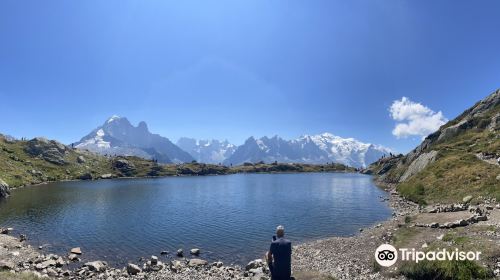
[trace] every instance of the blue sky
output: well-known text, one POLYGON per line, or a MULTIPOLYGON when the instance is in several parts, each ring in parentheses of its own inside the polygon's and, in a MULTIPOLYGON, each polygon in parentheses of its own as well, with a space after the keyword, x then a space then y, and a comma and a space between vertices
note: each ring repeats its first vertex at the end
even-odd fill
MULTIPOLYGON (((176 140, 180 135, 201 138, 225 138, 239 145, 249 136, 279 135, 288 138, 328 131, 336 135, 384 145, 404 153, 420 143, 422 135, 408 133, 395 136, 396 116, 390 109, 394 101, 407 97, 412 109, 425 108, 431 117, 441 112, 442 118, 451 119, 500 86, 500 22, 498 1, 386 1, 287 1, 271 0, 233 1, 16 1, 0 1, 0 106, 2 114, 0 132, 19 137, 45 136, 67 143, 76 141, 114 114, 127 117, 135 124, 144 119, 152 131, 176 140)), ((400 115, 399 122, 404 121, 405 114, 400 115)))

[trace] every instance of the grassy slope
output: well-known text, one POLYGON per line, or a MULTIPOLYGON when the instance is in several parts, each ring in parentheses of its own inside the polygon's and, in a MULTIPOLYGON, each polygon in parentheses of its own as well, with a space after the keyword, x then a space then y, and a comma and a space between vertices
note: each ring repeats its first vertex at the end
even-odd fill
MULTIPOLYGON (((447 141, 435 144, 430 146, 426 151, 435 150, 439 152, 435 161, 427 166, 423 171, 413 176, 408 180, 402 183, 398 187, 398 191, 415 201, 431 203, 432 202, 454 202, 459 201, 466 195, 493 197, 500 201, 500 182, 496 178, 500 173, 500 169, 498 165, 493 165, 485 162, 477 158, 475 154, 483 152, 500 154, 500 137, 498 131, 491 131, 484 127, 486 123, 477 127, 467 130, 463 133, 447 141)), ((500 114, 500 106, 497 105, 494 110, 489 111, 481 120, 477 120, 478 123, 484 120, 490 119, 496 114, 500 114)), ((393 172, 398 174, 398 169, 393 172)))
MULTIPOLYGON (((414 201, 422 204, 444 202, 457 202, 467 195, 490 197, 500 200, 500 181, 496 179, 500 172, 500 166, 484 162, 476 157, 476 153, 490 153, 500 155, 500 136, 498 130, 490 131, 488 126, 495 115, 500 114, 500 104, 496 104, 482 115, 472 118, 473 127, 467 129, 455 136, 444 141, 434 141, 421 152, 428 152, 432 150, 439 151, 435 161, 427 166, 420 172, 403 182, 399 183, 399 179, 404 173, 410 164, 407 155, 396 158, 385 158, 369 167, 374 174, 380 173, 385 164, 392 162, 391 167, 386 173, 379 177, 382 183, 395 184, 400 194, 414 201)), ((471 108, 455 119, 443 126, 441 130, 456 124, 465 118, 470 113, 471 108)))

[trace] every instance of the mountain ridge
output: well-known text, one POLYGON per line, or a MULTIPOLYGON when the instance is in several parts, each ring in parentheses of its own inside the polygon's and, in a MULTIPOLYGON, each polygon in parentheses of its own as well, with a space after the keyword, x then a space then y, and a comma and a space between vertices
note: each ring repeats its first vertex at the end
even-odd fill
POLYGON ((173 163, 190 162, 194 160, 192 156, 178 147, 167 138, 150 132, 146 123, 142 121, 135 127, 124 117, 119 117, 115 115, 110 118, 101 125, 72 145, 78 149, 84 149, 104 155, 113 155, 138 156, 147 159, 154 159, 164 163, 173 163))
POLYGON ((379 145, 364 143, 353 138, 343 138, 327 132, 315 135, 303 135, 298 138, 290 140, 286 140, 276 135, 270 138, 266 136, 260 138, 250 137, 244 143, 238 147, 231 157, 225 160, 224 164, 228 165, 233 164, 241 164, 245 162, 255 163, 260 161, 269 162, 287 162, 310 163, 320 164, 330 162, 340 163, 355 167, 364 167, 383 156, 392 153, 392 150, 379 145))

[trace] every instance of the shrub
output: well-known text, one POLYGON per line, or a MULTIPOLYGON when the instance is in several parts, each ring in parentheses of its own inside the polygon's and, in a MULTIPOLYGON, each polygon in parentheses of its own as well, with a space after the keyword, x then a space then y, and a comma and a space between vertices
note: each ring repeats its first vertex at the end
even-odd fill
POLYGON ((410 279, 419 280, 433 279, 448 280, 488 279, 494 276, 492 272, 476 263, 468 260, 462 261, 452 260, 454 261, 427 261, 425 260, 418 263, 405 263, 399 270, 401 274, 410 279))

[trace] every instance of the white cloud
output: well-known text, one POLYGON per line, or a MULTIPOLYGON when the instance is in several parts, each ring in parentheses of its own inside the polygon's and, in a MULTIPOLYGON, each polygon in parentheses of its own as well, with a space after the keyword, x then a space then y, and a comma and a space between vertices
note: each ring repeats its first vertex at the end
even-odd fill
POLYGON ((408 97, 402 97, 401 100, 395 100, 389 109, 391 117, 397 122, 392 132, 397 138, 405 138, 409 136, 419 136, 424 137, 438 130, 441 125, 445 124, 448 120, 443 115, 441 111, 435 112, 429 108, 419 103, 411 101, 408 97))

